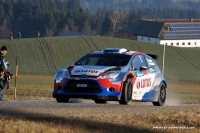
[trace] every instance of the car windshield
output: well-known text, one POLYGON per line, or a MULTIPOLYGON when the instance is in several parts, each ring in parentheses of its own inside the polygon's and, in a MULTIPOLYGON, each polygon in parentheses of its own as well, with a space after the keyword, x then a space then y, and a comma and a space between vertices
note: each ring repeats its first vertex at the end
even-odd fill
POLYGON ((88 65, 103 66, 123 66, 127 65, 131 57, 130 55, 120 54, 89 54, 85 56, 75 63, 75 65, 88 65))

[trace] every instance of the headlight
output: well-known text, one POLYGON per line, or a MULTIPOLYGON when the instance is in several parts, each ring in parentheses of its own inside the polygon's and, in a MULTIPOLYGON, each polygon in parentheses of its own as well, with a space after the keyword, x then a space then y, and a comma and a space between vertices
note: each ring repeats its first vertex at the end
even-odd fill
POLYGON ((63 78, 69 78, 70 76, 68 72, 69 71, 64 71, 63 76, 63 78))
POLYGON ((63 78, 69 78, 70 77, 68 71, 66 70, 59 70, 56 74, 54 78, 56 80, 56 84, 57 83, 61 82, 63 78))
POLYGON ((99 79, 115 79, 120 73, 120 71, 110 71, 108 72, 107 72, 99 77, 99 79))

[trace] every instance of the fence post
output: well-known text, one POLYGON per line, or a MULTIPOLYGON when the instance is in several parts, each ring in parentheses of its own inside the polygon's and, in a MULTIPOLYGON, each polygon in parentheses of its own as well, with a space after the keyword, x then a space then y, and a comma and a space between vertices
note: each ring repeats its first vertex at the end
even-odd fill
POLYGON ((17 86, 17 81, 18 67, 18 53, 16 56, 16 66, 15 77, 15 81, 14 94, 14 100, 16 100, 16 96, 17 86))

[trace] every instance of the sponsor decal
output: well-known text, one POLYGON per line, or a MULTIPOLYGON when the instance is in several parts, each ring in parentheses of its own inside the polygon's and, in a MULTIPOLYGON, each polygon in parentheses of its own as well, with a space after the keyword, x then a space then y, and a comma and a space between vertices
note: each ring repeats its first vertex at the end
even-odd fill
POLYGON ((134 91, 134 95, 137 95, 137 91, 134 91))
POLYGON ((98 71, 96 70, 75 70, 75 73, 79 73, 83 72, 87 73, 85 72, 90 73, 98 73, 98 71))
POLYGON ((113 67, 99 66, 75 66, 71 72, 71 75, 76 76, 74 75, 78 75, 80 76, 84 74, 86 74, 88 76, 97 76, 102 73, 106 71, 117 67, 113 67))
POLYGON ((154 72, 154 69, 150 68, 149 70, 152 72, 154 72))
POLYGON ((144 76, 144 74, 138 70, 134 72, 134 74, 137 78, 138 77, 144 76))
POLYGON ((151 86, 151 78, 145 78, 143 79, 138 79, 137 82, 137 86, 136 84, 137 89, 149 87, 151 86))

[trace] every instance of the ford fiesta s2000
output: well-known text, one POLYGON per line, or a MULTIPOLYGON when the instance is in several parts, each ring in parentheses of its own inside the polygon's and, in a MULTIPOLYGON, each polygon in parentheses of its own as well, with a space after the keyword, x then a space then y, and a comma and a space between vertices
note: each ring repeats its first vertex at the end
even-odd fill
POLYGON ((166 90, 167 86, 166 81, 162 75, 155 61, 154 61, 158 56, 150 54, 145 54, 141 52, 133 51, 129 51, 124 48, 107 48, 104 50, 96 51, 88 54, 83 57, 74 64, 70 66, 66 69, 62 69, 57 72, 55 76, 53 96, 57 101, 58 103, 63 102, 68 102, 70 98, 78 98, 91 99, 98 103, 104 104, 108 101, 119 101, 120 104, 129 104, 131 100, 143 101, 148 102, 152 102, 156 106, 160 106, 164 105, 166 98, 166 90))

